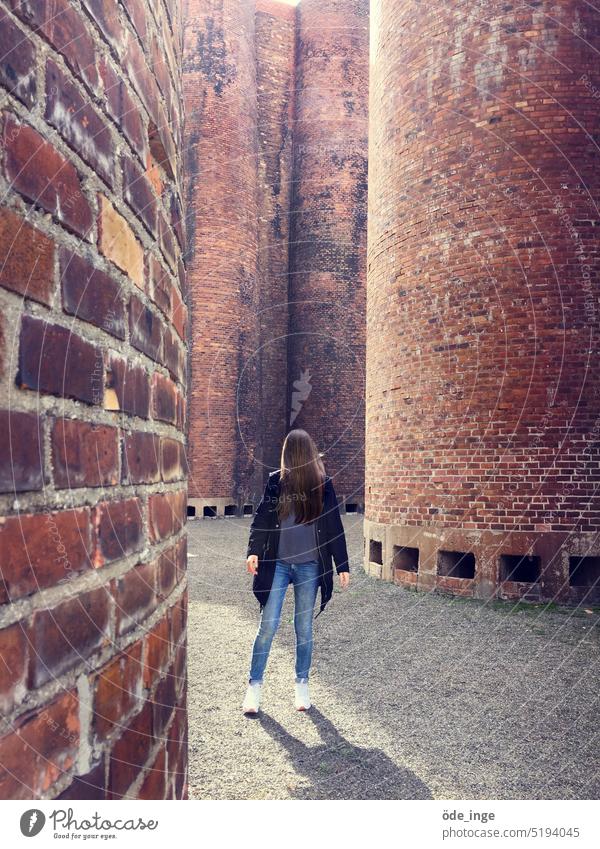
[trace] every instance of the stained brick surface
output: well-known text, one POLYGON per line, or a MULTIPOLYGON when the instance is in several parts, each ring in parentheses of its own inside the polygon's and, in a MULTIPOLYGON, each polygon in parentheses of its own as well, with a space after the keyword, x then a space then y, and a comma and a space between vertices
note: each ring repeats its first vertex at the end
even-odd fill
POLYGON ((0 797, 29 799, 186 798, 187 750, 180 719, 186 700, 184 684, 173 687, 174 672, 185 668, 186 636, 180 604, 185 592, 187 320, 182 150, 181 23, 179 3, 105 0, 37 2, 10 0, 0 14, 0 86, 2 90, 0 178, 0 604, 0 797), (150 633, 167 637, 163 647, 145 637, 150 633), (166 758, 169 736, 181 741, 166 758), (162 737, 154 736, 155 713, 162 737))

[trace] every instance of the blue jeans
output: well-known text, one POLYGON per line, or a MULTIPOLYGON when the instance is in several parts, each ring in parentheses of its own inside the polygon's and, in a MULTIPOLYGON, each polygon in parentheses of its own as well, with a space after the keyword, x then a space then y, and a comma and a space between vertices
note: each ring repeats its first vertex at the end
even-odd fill
POLYGON ((313 617, 313 610, 319 586, 319 565, 316 561, 300 564, 288 564, 277 559, 272 585, 266 604, 262 610, 259 628, 253 644, 249 683, 262 683, 271 645, 279 624, 286 591, 291 582, 294 587, 294 598, 295 602, 294 623, 296 638, 296 655, 295 678, 296 682, 307 681, 312 657, 313 639, 312 635, 313 617))

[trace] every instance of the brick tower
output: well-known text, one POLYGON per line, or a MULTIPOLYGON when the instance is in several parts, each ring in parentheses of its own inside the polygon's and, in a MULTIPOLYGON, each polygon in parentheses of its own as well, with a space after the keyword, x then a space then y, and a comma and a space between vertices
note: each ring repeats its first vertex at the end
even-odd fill
POLYGON ((580 601, 598 599, 600 509, 597 500, 600 415, 598 356, 598 202, 600 186, 597 158, 600 76, 596 58, 600 40, 597 12, 579 0, 518 6, 492 1, 419 4, 413 0, 380 0, 372 22, 367 349, 366 562, 371 572, 425 589, 438 588, 465 595, 580 601))
POLYGON ((187 337, 179 148, 181 141, 181 27, 177 5, 161 1, 77 3, 11 2, 2 10, 0 64, 3 107, 0 117, 0 424, 0 799, 181 799, 187 796, 186 629, 186 478, 184 445, 187 337))
POLYGON ((262 490, 263 473, 258 446, 261 432, 257 425, 260 407, 259 375, 258 194, 258 156, 255 21, 255 3, 229 0, 188 0, 185 8, 184 83, 186 109, 186 187, 189 242, 189 270, 192 335, 190 354, 191 375, 189 444, 188 453, 190 466, 189 501, 199 515, 214 515, 255 500, 262 490))
POLYGON ((290 310, 288 360, 289 424, 308 430, 324 453, 327 470, 333 476, 338 496, 349 505, 362 505, 364 473, 364 396, 366 237, 368 62, 368 0, 303 0, 298 7, 296 105, 294 131, 294 195, 292 200, 289 292, 290 310))

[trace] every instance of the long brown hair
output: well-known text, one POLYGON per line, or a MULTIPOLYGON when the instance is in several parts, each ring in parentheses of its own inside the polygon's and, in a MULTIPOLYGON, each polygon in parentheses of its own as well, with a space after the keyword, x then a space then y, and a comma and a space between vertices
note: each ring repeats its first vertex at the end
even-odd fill
POLYGON ((325 469, 315 443, 307 432, 301 429, 293 429, 286 436, 282 447, 280 465, 280 492, 277 510, 280 521, 295 511, 297 524, 311 522, 321 514, 323 507, 323 489, 325 478, 325 469))

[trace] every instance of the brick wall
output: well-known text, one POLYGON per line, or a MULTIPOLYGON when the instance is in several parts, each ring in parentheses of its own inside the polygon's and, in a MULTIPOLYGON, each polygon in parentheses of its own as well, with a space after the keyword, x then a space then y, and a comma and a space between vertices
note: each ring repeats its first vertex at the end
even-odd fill
POLYGON ((212 2, 208 0, 189 0, 185 12, 187 22, 184 73, 186 96, 186 159, 193 342, 191 357, 190 436, 190 502, 198 516, 258 503, 268 471, 278 466, 282 439, 291 427, 306 427, 326 454, 327 470, 334 476, 339 497, 362 505, 364 469, 364 390, 368 39, 368 0, 303 0, 297 8, 275 0, 212 2))
POLYGON ((186 798, 186 465, 185 461, 186 315, 179 149, 181 142, 180 20, 176 4, 135 0, 56 0, 51 4, 12 0, 0 10, 0 81, 2 85, 0 195, 0 593, 0 798, 186 798))
POLYGON ((298 7, 296 109, 294 132, 294 196, 292 201, 289 288, 290 308, 288 370, 288 408, 297 414, 293 425, 308 430, 324 453, 327 470, 333 476, 338 495, 358 505, 363 502, 364 458, 364 374, 365 336, 368 54, 368 25, 369 3, 365 0, 303 0, 298 7))
POLYGON ((258 157, 254 3, 235 0, 188 0, 185 9, 184 79, 186 107, 186 188, 188 201, 190 302, 192 322, 189 455, 190 461, 190 503, 201 509, 205 495, 212 504, 252 501, 262 489, 258 420, 259 403, 258 368, 258 157))
POLYGON ((281 445, 289 424, 289 413, 287 408, 288 294, 290 203, 292 184, 292 154, 295 76, 295 34, 296 8, 276 0, 257 0, 256 19, 257 88, 259 156, 259 257, 261 286, 259 294, 260 350, 260 387, 261 409, 270 412, 261 418, 263 450, 262 459, 266 472, 279 466, 281 445))
POLYGON ((597 130, 600 76, 593 58, 600 44, 597 15, 577 1, 511 7, 499 2, 418 3, 407 0, 382 0, 373 23, 373 57, 370 114, 369 256, 367 335, 366 563, 378 574, 423 587, 475 595, 591 601, 593 576, 599 574, 597 535, 600 519, 597 500, 600 412, 599 371, 591 366, 598 354, 598 207, 597 130), (440 549, 475 555, 475 564, 460 575, 447 570, 440 549), (409 547, 419 552, 418 568, 398 568, 409 547), (535 558, 513 573, 507 566, 526 555, 535 558))

